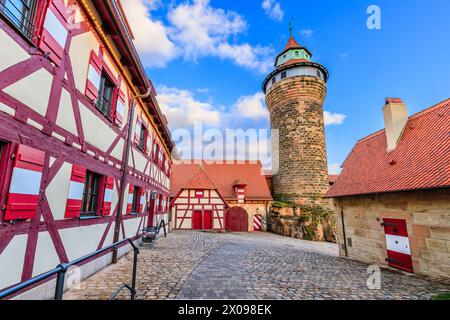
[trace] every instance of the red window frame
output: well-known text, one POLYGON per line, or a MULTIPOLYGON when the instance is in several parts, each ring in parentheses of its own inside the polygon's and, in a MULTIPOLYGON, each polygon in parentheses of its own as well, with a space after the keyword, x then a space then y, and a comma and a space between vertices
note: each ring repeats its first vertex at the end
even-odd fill
POLYGON ((94 217, 101 216, 101 211, 103 203, 103 199, 105 190, 105 183, 106 177, 93 171, 87 170, 85 180, 84 182, 85 186, 83 192, 82 205, 80 215, 80 217, 84 218, 89 217, 94 217), (95 201, 93 211, 87 211, 89 212, 84 211, 85 207, 85 203, 86 199, 85 198, 88 193, 86 189, 87 185, 87 179, 91 176, 98 181, 95 182, 97 189, 95 195, 95 201))
POLYGON ((139 213, 140 211, 140 207, 141 203, 140 202, 142 192, 142 188, 138 186, 135 186, 133 192, 133 199, 131 207, 131 213, 134 214, 139 213))

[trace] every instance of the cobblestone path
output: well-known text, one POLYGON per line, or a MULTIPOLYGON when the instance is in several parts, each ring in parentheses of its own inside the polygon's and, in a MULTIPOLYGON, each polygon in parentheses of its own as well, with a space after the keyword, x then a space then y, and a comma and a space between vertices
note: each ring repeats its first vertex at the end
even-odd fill
MULTIPOLYGON (((427 299, 436 294, 450 291, 450 285, 431 281, 417 276, 385 270, 381 271, 381 290, 369 290, 366 284, 369 276, 367 272, 368 265, 338 257, 336 245, 327 243, 317 243, 282 237, 267 233, 241 234, 218 234, 187 231, 172 232, 167 238, 161 238, 151 247, 143 248, 139 257, 138 292, 137 299, 296 299, 427 299)), ((115 265, 105 269, 82 283, 81 288, 71 290, 64 295, 65 299, 107 299, 122 282, 130 280, 131 255, 115 265)), ((125 299, 129 298, 127 293, 118 298, 125 299)))

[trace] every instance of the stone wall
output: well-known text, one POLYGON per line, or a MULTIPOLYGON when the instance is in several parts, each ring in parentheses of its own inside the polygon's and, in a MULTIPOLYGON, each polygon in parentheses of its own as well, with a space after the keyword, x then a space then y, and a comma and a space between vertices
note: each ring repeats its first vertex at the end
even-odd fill
POLYGON ((341 212, 342 210, 344 214, 345 230, 347 239, 348 257, 354 259, 369 263, 376 263, 387 266, 385 259, 387 257, 384 228, 381 224, 383 218, 406 219, 414 269, 415 273, 436 277, 443 277, 450 278, 450 189, 395 193, 380 195, 351 197, 336 199, 334 201, 338 234, 338 242, 341 256, 345 256, 341 212))
POLYGON ((270 114, 271 126, 273 130, 279 129, 279 144, 272 147, 274 158, 274 174, 273 178, 274 196, 275 200, 291 202, 301 205, 318 205, 325 204, 331 208, 331 202, 322 199, 322 195, 329 189, 324 127, 323 105, 326 94, 326 83, 318 77, 300 76, 285 79, 272 86, 266 95, 266 101, 270 114))
POLYGON ((280 202, 275 202, 271 208, 268 217, 268 231, 269 231, 288 237, 306 240, 336 242, 336 227, 334 216, 332 211, 324 211, 322 207, 310 207, 308 206, 294 207, 283 205, 280 206, 280 202))

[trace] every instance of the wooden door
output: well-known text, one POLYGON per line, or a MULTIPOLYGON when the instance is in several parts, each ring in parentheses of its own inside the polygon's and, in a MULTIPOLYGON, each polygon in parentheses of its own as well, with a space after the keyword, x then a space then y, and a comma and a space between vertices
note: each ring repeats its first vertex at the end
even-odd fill
POLYGON ((212 211, 204 211, 203 218, 203 229, 206 230, 212 230, 213 228, 213 215, 212 211))
POLYGON ((227 211, 226 216, 226 229, 230 231, 239 232, 248 232, 248 215, 245 209, 238 207, 232 207, 227 211))
POLYGON ((413 267, 407 228, 406 220, 400 219, 383 219, 383 223, 385 231, 387 252, 388 260, 389 266, 409 272, 413 273, 413 267))
POLYGON ((193 212, 192 221, 192 229, 195 230, 201 230, 203 229, 202 222, 202 212, 200 211, 195 211, 193 212))

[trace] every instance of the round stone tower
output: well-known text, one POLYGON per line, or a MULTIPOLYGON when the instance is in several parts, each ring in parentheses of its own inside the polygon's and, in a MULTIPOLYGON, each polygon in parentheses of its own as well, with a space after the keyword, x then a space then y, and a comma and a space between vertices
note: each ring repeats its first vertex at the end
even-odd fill
POLYGON ((268 75, 263 84, 263 90, 266 96, 266 102, 270 115, 272 135, 273 186, 275 200, 292 202, 297 204, 310 206, 317 205, 329 207, 329 201, 322 199, 329 187, 324 127, 323 105, 326 94, 326 83, 328 79, 328 71, 321 65, 311 61, 312 53, 306 48, 299 45, 291 35, 287 44, 283 50, 276 58, 274 71, 268 75))

